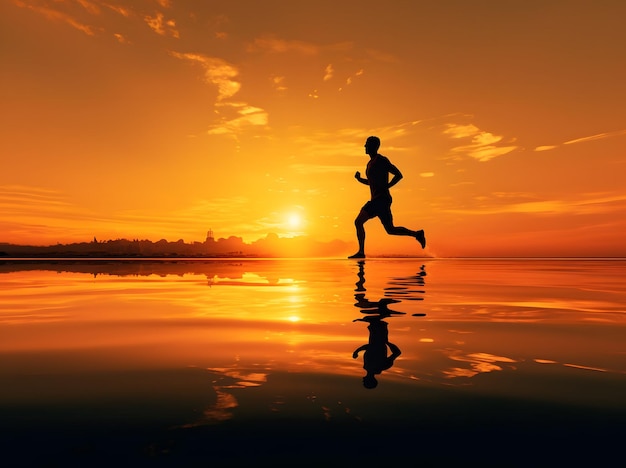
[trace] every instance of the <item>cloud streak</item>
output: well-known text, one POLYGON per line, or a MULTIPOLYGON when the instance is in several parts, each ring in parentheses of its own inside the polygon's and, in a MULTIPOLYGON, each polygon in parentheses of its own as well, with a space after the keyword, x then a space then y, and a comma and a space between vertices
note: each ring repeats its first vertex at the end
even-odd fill
POLYGON ((533 148, 536 153, 537 152, 546 151, 558 148, 564 145, 569 145, 583 143, 593 141, 601 140, 605 139, 619 136, 626 135, 626 129, 612 132, 605 132, 584 137, 582 137, 566 141, 561 144, 553 145, 544 145, 533 148))
POLYGON ((591 141, 599 140, 616 136, 624 135, 626 134, 626 130, 620 130, 622 131, 608 132, 602 133, 589 136, 575 139, 567 141, 562 144, 569 145, 574 144, 591 141))
POLYGON ((274 53, 296 53, 302 55, 317 55, 320 51, 320 47, 315 44, 307 42, 294 40, 288 40, 280 39, 274 36, 268 35, 255 39, 248 47, 248 52, 258 52, 256 51, 274 53))
MULTIPOLYGON (((89 36, 95 35, 95 31, 93 27, 80 21, 70 14, 62 11, 45 6, 34 5, 32 3, 27 3, 20 0, 14 0, 14 3, 19 7, 26 8, 36 13, 43 15, 46 19, 65 23, 89 36)), ((82 2, 83 7, 88 11, 95 13, 94 9, 89 7, 93 5, 87 2, 82 2)))
POLYGON ((509 195, 501 193, 477 200, 476 207, 445 209, 443 211, 454 214, 477 215, 512 214, 510 213, 545 215, 582 215, 603 214, 626 211, 626 194, 589 194, 587 198, 568 200, 549 199, 543 200, 536 200, 508 203, 509 195))
POLYGON ((451 149, 453 153, 464 154, 481 162, 485 162, 518 149, 517 145, 498 145, 502 142, 503 137, 491 133, 480 129, 473 124, 462 124, 448 123, 442 133, 456 140, 470 141, 466 144, 457 146, 451 149))
POLYGON ((215 106, 221 110, 222 117, 219 122, 208 129, 208 134, 213 135, 217 135, 236 134, 244 128, 253 126, 264 127, 269 124, 269 115, 264 109, 252 106, 242 102, 237 103, 219 103, 215 106))

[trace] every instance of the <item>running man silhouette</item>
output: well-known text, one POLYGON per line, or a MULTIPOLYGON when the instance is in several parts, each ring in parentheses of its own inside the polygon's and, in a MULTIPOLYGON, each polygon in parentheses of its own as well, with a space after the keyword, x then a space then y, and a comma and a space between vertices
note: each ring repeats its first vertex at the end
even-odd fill
POLYGON ((424 230, 413 231, 401 226, 394 226, 391 210, 392 197, 389 189, 398 183, 403 177, 399 169, 391 163, 388 158, 378 153, 380 145, 380 139, 375 136, 369 136, 365 143, 365 153, 370 156, 370 160, 367 164, 366 171, 366 178, 361 177, 359 170, 355 174, 356 180, 370 187, 371 199, 361 209, 355 221, 356 233, 360 250, 348 258, 365 258, 365 222, 375 217, 379 218, 387 233, 393 235, 415 237, 423 249, 426 245, 424 230), (389 180, 389 173, 394 176, 389 180))

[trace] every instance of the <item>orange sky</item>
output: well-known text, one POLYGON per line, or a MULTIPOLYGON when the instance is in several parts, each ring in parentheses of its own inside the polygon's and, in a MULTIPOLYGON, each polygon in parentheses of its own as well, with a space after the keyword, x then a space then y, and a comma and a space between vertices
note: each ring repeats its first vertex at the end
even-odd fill
MULTIPOLYGON (((203 241, 210 227, 218 238, 236 235, 249 242, 269 234, 311 236, 318 240, 354 240, 353 219, 370 194, 352 176, 368 162, 362 144, 370 133, 382 138, 381 150, 406 176, 393 190, 395 223, 427 231, 429 255, 626 256, 626 32, 626 2, 558 0, 465 1, 273 0, 208 1, 144 0, 0 0, 1 101, 0 242, 35 244, 128 238, 203 241)), ((387 237, 376 220, 367 223, 369 252, 418 254, 422 251, 413 239, 387 237)))

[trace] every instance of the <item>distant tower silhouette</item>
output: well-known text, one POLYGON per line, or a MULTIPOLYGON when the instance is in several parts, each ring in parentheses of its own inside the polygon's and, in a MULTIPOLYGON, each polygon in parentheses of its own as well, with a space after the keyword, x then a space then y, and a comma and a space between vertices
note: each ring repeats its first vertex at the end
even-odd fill
POLYGON ((207 233, 206 242, 214 242, 214 237, 212 229, 209 229, 207 233))

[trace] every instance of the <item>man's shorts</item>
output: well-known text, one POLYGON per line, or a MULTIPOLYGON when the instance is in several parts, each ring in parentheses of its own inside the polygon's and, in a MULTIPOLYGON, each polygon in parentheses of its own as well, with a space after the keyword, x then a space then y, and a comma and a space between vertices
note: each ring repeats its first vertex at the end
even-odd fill
POLYGON ((375 217, 379 217, 383 222, 392 219, 391 208, 392 199, 385 197, 381 197, 369 201, 362 207, 362 211, 366 212, 370 219, 375 217))

